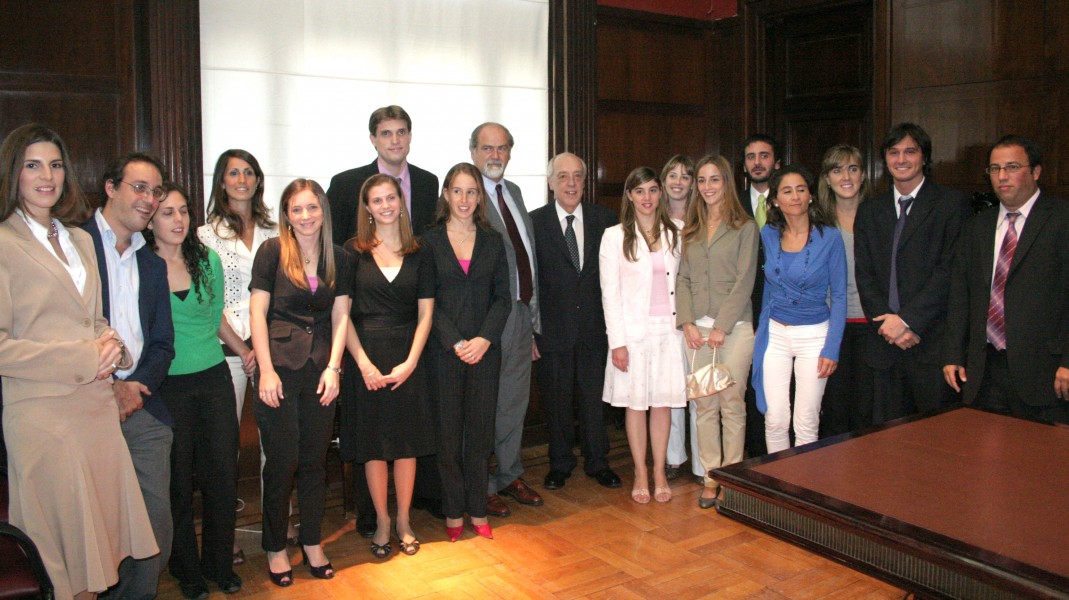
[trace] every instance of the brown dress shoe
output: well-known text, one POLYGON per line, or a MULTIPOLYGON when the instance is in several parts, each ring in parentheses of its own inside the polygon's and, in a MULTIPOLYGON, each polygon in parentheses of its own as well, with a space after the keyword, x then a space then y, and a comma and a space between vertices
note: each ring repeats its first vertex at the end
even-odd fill
POLYGON ((486 511, 488 515, 498 517, 507 517, 511 515, 511 511, 501 497, 497 494, 488 494, 487 499, 487 506, 486 511))
POLYGON ((506 487, 498 492, 501 495, 508 496, 513 498, 521 504, 532 506, 540 506, 544 504, 542 497, 535 491, 531 488, 519 477, 506 487))

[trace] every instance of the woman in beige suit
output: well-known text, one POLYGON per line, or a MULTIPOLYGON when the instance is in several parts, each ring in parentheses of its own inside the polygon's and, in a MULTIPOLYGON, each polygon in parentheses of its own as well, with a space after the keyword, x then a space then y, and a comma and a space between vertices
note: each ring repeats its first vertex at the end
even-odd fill
POLYGON ((38 547, 58 598, 92 598, 118 581, 118 563, 125 557, 146 558, 158 552, 130 456, 120 429, 120 416, 110 383, 113 372, 127 361, 121 342, 103 317, 97 264, 90 236, 74 226, 86 217, 87 207, 70 167, 65 145, 56 133, 41 125, 29 124, 12 131, 0 147, 0 285, 0 374, 3 378, 3 428, 9 454, 10 522, 24 530, 38 547))
POLYGON ((747 216, 738 199, 730 165, 722 156, 705 156, 696 165, 696 183, 700 202, 693 203, 688 211, 683 234, 684 244, 677 282, 677 325, 683 329, 688 358, 692 371, 711 363, 714 348, 718 350, 718 362, 725 364, 737 383, 718 393, 696 400, 698 441, 705 486, 698 505, 704 509, 714 507, 718 494, 718 484, 708 476, 709 470, 742 460, 746 418, 744 397, 746 381, 753 355, 754 337, 751 297, 757 266, 758 232, 755 222, 747 216))

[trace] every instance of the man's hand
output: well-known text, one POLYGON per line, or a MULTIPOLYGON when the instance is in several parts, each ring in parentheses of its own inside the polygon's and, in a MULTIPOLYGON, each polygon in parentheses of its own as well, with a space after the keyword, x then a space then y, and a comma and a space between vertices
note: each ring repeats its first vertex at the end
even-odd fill
POLYGON ((1059 367, 1056 372, 1055 383, 1054 381, 1055 392, 1058 398, 1069 401, 1069 368, 1063 367, 1059 367))
POLYGON ((955 392, 961 392, 961 388, 958 382, 960 378, 961 384, 967 381, 966 371, 964 367, 959 365, 944 365, 943 370, 944 378, 948 385, 955 390, 955 392))
POLYGON ((907 350, 917 345, 921 342, 921 338, 916 333, 909 329, 908 329, 894 341, 894 344, 903 350, 907 350))
POLYGON ((120 413, 120 421, 124 422, 127 417, 143 407, 143 400, 142 395, 152 395, 147 387, 141 383, 136 381, 125 381, 116 379, 113 384, 113 390, 118 406, 120 413))
POLYGON ((906 331, 908 327, 902 319, 896 314, 888 313, 874 318, 873 321, 882 322, 878 332, 889 344, 894 344, 906 331))

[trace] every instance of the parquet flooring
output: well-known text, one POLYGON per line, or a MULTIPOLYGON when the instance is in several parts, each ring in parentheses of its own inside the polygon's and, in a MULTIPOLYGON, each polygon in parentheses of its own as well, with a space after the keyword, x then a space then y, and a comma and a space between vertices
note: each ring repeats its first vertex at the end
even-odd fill
MULTIPOLYGON (((244 589, 231 598, 326 599, 503 598, 603 599, 656 598, 754 598, 777 599, 857 598, 898 599, 905 592, 697 506, 700 487, 688 473, 673 483, 673 500, 666 504, 638 505, 629 499, 633 465, 622 434, 613 437, 610 463, 625 481, 622 489, 603 489, 577 469, 561 491, 545 491, 540 483, 548 470, 544 445, 525 449, 526 480, 544 496, 545 506, 529 508, 507 500, 514 513, 508 518, 491 518, 494 540, 479 539, 469 528, 458 542, 449 544, 440 521, 421 511, 413 512, 413 526, 423 542, 421 552, 411 557, 396 552, 385 560, 377 560, 368 552, 368 542, 354 533, 352 523, 342 514, 340 484, 332 480, 324 526, 325 548, 338 573, 332 581, 315 580, 301 564, 299 551, 291 551, 296 583, 282 590, 269 582, 258 533, 239 531, 238 540, 249 560, 235 569, 244 581, 244 589)), ((258 482, 245 479, 241 490, 248 504, 239 517, 239 528, 259 531, 258 482)), ((161 578, 160 599, 182 599, 176 580, 166 573, 161 578)), ((226 597, 213 588, 212 599, 226 597)))

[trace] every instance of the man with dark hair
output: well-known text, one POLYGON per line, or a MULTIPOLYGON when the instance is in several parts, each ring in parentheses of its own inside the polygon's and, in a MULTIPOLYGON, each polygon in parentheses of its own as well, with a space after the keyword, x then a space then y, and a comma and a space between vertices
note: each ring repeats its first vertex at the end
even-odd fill
POLYGON ((531 219, 525 207, 520 188, 503 177, 515 142, 512 135, 502 124, 485 122, 474 129, 469 139, 469 150, 473 162, 482 174, 483 183, 488 195, 487 217, 493 228, 503 236, 509 270, 511 294, 514 301, 501 340, 501 371, 495 423, 495 453, 498 469, 490 476, 486 510, 491 516, 506 517, 512 513, 500 495, 510 496, 522 504, 535 506, 543 504, 542 497, 522 480, 521 442, 524 420, 529 401, 532 360, 539 357, 533 334, 540 332, 536 270, 535 241, 531 219))
MULTIPOLYGON (((758 230, 765 225, 769 192, 769 183, 774 172, 781 167, 781 149, 779 144, 772 136, 762 133, 757 133, 750 136, 743 142, 741 156, 744 177, 748 184, 740 196, 740 201, 747 214, 757 222, 758 230)), ((745 447, 747 456, 752 457, 766 454, 764 417, 757 409, 755 392, 752 386, 748 386, 745 393, 746 409, 746 432, 745 447)), ((758 251, 757 272, 751 297, 755 329, 761 311, 764 282, 765 248, 761 245, 758 251)))
POLYGON ((952 272, 946 334, 943 355, 943 373, 947 383, 956 390, 964 389, 963 402, 1006 414, 1044 422, 1069 424, 1069 242, 1069 203, 1041 192, 1037 184, 1042 170, 1042 152, 1031 139, 1008 134, 991 147, 986 171, 1000 203, 972 217, 965 225, 958 240, 952 272))
POLYGON ((911 123, 901 123, 890 130, 881 149, 887 171, 892 180, 892 190, 861 204, 855 220, 855 274, 862 307, 874 334, 880 336, 867 345, 866 361, 874 371, 873 390, 873 422, 879 423, 946 405, 952 400, 949 388, 943 384, 942 340, 945 332, 947 302, 953 246, 963 223, 970 213, 969 198, 962 192, 937 185, 928 179, 931 169, 931 139, 921 127, 911 123))
POLYGON ((365 180, 376 173, 389 174, 399 180, 414 233, 418 236, 433 224, 439 190, 437 177, 431 173, 407 162, 412 134, 412 120, 401 106, 391 105, 374 110, 369 119, 369 138, 377 153, 377 158, 368 165, 341 172, 332 178, 327 193, 331 208, 333 240, 335 244, 342 245, 355 234, 360 190, 365 180))
POLYGON ((166 375, 174 355, 174 339, 166 264, 146 243, 142 233, 165 195, 161 187, 166 177, 166 169, 156 157, 140 153, 132 153, 119 158, 108 167, 103 177, 104 204, 83 227, 93 238, 101 282, 103 312, 124 343, 133 361, 132 368, 115 372, 113 386, 122 422, 122 431, 128 445, 160 554, 140 561, 128 557, 120 565, 118 583, 106 593, 107 597, 126 599, 150 599, 156 596, 159 575, 167 564, 171 549, 173 529, 170 507, 170 456, 173 437, 171 418, 163 401, 156 392, 166 375))
POLYGON ((603 231, 617 223, 616 214, 604 207, 582 201, 587 173, 586 164, 575 154, 561 152, 550 161, 547 178, 553 201, 531 212, 536 244, 542 332, 536 337, 541 355, 538 377, 549 436, 550 470, 544 480, 545 489, 561 489, 577 464, 574 454, 576 413, 578 418, 585 473, 604 487, 619 488, 622 480, 609 468, 607 460, 609 445, 604 419, 603 387, 605 370, 596 366, 605 364, 609 350, 602 304, 598 255, 603 231))
MULTIPOLYGON (((341 172, 332 178, 327 193, 331 211, 333 242, 340 246, 355 235, 361 188, 367 179, 378 173, 387 174, 399 179, 414 235, 419 236, 433 224, 439 191, 439 180, 435 175, 407 162, 412 134, 412 119, 401 106, 391 105, 376 109, 369 118, 370 141, 377 151, 377 158, 368 165, 341 172)), ((412 508, 427 510, 437 517, 445 519, 441 509, 441 492, 436 455, 417 458, 417 470, 412 508)), ((375 510, 368 489, 363 465, 356 465, 353 474, 354 497, 356 508, 356 530, 362 537, 371 538, 377 529, 375 510)), ((364 385, 351 355, 345 352, 340 396, 353 399, 355 392, 354 386, 364 385)), ((352 450, 342 447, 342 459, 353 460, 352 450)), ((343 401, 341 418, 346 419, 353 414, 343 401)))

